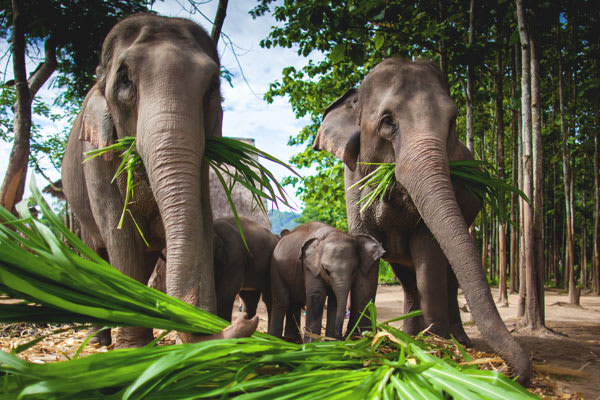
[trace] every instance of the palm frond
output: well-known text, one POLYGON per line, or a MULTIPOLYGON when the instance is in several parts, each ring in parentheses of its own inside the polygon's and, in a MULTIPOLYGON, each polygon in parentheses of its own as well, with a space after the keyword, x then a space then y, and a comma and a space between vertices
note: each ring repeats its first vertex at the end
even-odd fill
MULTIPOLYGON (((526 195, 520 190, 504 180, 493 175, 494 168, 491 164, 480 160, 465 160, 463 161, 449 161, 450 175, 452 182, 475 196, 483 203, 488 204, 495 214, 499 217, 501 222, 508 222, 513 223, 510 219, 509 211, 506 206, 506 194, 515 193, 531 204, 526 195)), ((362 205, 361 212, 370 206, 378 199, 382 201, 396 183, 394 172, 395 163, 362 163, 368 165, 377 165, 376 169, 354 184, 349 189, 358 188, 362 190, 369 188, 369 192, 356 203, 362 205)))
MULTIPOLYGON (((209 341, 197 343, 110 351, 58 363, 36 364, 24 361, 9 353, 0 352, 0 389, 6 398, 39 399, 55 398, 66 399, 178 399, 201 398, 275 399, 417 398, 444 399, 448 397, 478 399, 529 399, 536 398, 513 381, 494 371, 483 371, 472 365, 461 365, 456 356, 464 353, 451 342, 442 345, 423 336, 414 338, 384 323, 376 323, 376 309, 372 303, 367 306, 371 315, 373 332, 364 334, 360 340, 320 341, 302 345, 290 343, 257 332, 251 338, 209 341)), ((45 321, 53 320, 89 322, 106 325, 135 325, 192 332, 215 333, 228 324, 219 318, 145 286, 121 274, 105 262, 73 235, 50 210, 33 183, 32 190, 34 199, 47 221, 64 237, 60 238, 31 214, 27 202, 17 207, 22 217, 18 219, 0 207, 0 291, 27 301, 15 308, 0 304, 0 320, 45 321)))
MULTIPOLYGON (((284 162, 253 146, 235 139, 211 136, 206 138, 205 159, 214 171, 225 192, 244 242, 246 244, 236 206, 232 198, 232 192, 235 184, 239 184, 248 189, 252 196, 254 202, 263 213, 267 214, 266 201, 270 201, 276 206, 281 203, 293 209, 295 208, 290 202, 284 189, 271 172, 259 162, 260 158, 273 162, 286 168, 292 173, 299 176, 297 172, 284 162)), ((134 172, 143 168, 142 160, 136 150, 136 137, 127 136, 118 140, 115 144, 85 153, 86 158, 84 162, 109 152, 118 152, 122 160, 113 177, 113 182, 123 173, 127 174, 126 185, 126 194, 123 211, 118 226, 120 230, 130 201, 133 195, 134 183, 134 172)), ((148 244, 135 220, 130 212, 133 221, 146 245, 148 244)))

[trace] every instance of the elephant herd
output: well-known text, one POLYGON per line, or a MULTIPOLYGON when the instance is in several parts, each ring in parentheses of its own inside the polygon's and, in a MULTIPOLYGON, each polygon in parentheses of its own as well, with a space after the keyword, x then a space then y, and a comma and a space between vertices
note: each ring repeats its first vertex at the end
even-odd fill
MULTIPOLYGON (((521 382, 527 382, 532 371, 529 357, 507 330, 495 307, 475 244, 467 229, 481 208, 478 200, 450 181, 449 161, 471 159, 472 155, 459 140, 455 125, 458 109, 450 97, 445 77, 436 65, 427 61, 409 61, 393 58, 381 62, 367 74, 358 89, 351 88, 326 109, 313 148, 330 152, 344 162, 348 234, 314 221, 278 238, 245 218, 243 227, 250 253, 241 242, 236 224, 230 220, 212 220, 207 165, 204 155, 206 136, 221 136, 222 116, 218 52, 203 28, 188 20, 140 13, 122 20, 109 32, 103 44, 96 84, 91 88, 74 123, 68 142, 62 168, 64 194, 81 226, 82 239, 121 272, 141 282, 147 282, 161 253, 167 254, 165 280, 167 294, 229 319, 234 298, 238 291, 251 317, 261 293, 270 310, 270 333, 282 337, 285 317, 285 335, 298 340, 300 308, 305 304, 307 339, 320 332, 324 301, 328 298, 326 336, 341 338, 346 301, 350 292, 350 325, 357 323, 362 310, 376 295, 379 258, 389 261, 405 292, 404 311, 423 310, 423 318, 409 320, 403 328, 413 335, 429 326, 432 332, 468 343, 458 312, 457 289, 460 284, 475 322, 485 341, 513 367, 521 382), (110 153, 83 163, 84 152, 109 146, 123 136, 137 137, 137 149, 145 168, 135 176, 136 186, 129 208, 132 218, 126 219, 121 229, 117 229, 126 190, 125 179, 110 182, 121 160, 110 153), (363 211, 357 203, 372 189, 353 185, 375 169, 374 163, 395 163, 396 187, 363 211), (150 246, 140 238, 135 220, 150 246)), ((130 347, 148 339, 152 333, 143 328, 120 328, 116 343, 130 347)), ((239 319, 217 337, 246 337, 256 329, 257 317, 239 319)), ((179 333, 179 340, 189 342, 207 339, 195 334, 179 333)))

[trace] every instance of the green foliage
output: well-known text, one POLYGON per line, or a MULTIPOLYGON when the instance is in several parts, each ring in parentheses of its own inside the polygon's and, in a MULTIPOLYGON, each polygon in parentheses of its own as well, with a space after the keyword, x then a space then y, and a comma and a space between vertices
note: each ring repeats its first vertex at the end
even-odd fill
POLYGON ((395 285, 400 283, 396 278, 391 267, 389 263, 383 260, 380 260, 379 267, 378 282, 381 284, 395 285))
MULTIPOLYGON (((286 167, 289 171, 297 175, 295 171, 285 163, 263 151, 236 139, 221 137, 207 137, 204 157, 215 173, 223 187, 229 203, 231 207, 243 240, 246 243, 238 213, 231 195, 235 184, 240 184, 249 190, 252 195, 255 204, 267 215, 267 211, 264 199, 268 200, 276 205, 280 202, 290 207, 285 191, 270 171, 258 162, 259 157, 286 167), (225 177, 231 178, 230 183, 226 181, 225 177)), ((112 151, 120 152, 121 162, 112 179, 112 183, 123 173, 127 174, 126 185, 126 196, 124 202, 124 207, 117 228, 121 228, 135 186, 134 179, 134 172, 144 167, 140 156, 136 149, 136 137, 128 136, 118 140, 115 144, 85 153, 87 157, 83 162, 112 151)), ((133 221, 144 242, 149 246, 131 212, 130 213, 133 221)))
MULTIPOLYGON (((480 370, 474 365, 460 365, 456 356, 465 352, 457 343, 441 346, 420 336, 413 338, 387 324, 371 320, 373 331, 358 340, 322 341, 299 345, 256 332, 251 338, 208 341, 192 344, 147 347, 136 349, 116 350, 58 363, 36 364, 26 362, 9 353, 0 352, 1 391, 6 397, 37 399, 53 398, 70 399, 93 398, 158 399, 211 398, 272 399, 286 397, 297 399, 392 398, 419 398, 444 399, 448 397, 479 399, 531 399, 536 397, 498 372, 480 370)), ((31 215, 25 202, 19 203, 20 221, 4 209, 0 209, 0 278, 0 291, 26 301, 15 305, 0 304, 2 321, 72 321, 102 323, 109 325, 131 325, 209 333, 219 332, 227 323, 218 317, 163 294, 119 273, 88 248, 54 216, 36 188, 32 187, 36 202, 50 222, 61 231, 71 246, 87 258, 80 257, 65 243, 31 215)), ((368 306, 371 315, 376 316, 375 306, 371 302, 368 306)), ((423 315, 416 312, 391 321, 423 315)))

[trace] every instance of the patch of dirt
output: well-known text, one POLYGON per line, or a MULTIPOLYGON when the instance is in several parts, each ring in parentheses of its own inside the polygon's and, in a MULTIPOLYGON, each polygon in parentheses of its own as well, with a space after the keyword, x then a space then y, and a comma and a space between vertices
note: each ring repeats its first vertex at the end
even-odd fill
MULTIPOLYGON (((522 331, 516 330, 516 321, 518 295, 509 295, 509 307, 498 307, 500 314, 517 339, 531 355, 536 371, 532 391, 546 399, 573 399, 600 400, 600 297, 587 294, 581 295, 581 306, 577 307, 568 304, 568 295, 559 291, 550 289, 546 293, 546 325, 559 335, 541 336, 522 331)), ((52 335, 42 340, 34 346, 19 354, 21 358, 37 363, 55 362, 73 358, 87 334, 87 330, 68 331, 52 335)), ((0 324, 0 350, 9 351, 34 339, 66 326, 39 326, 31 324, 0 324)), ((376 303, 379 321, 389 320, 401 314, 403 309, 403 295, 401 286, 386 286, 379 286, 376 303)), ((476 327, 472 322, 463 296, 459 296, 462 317, 467 332, 474 344, 473 351, 490 352, 489 346, 482 340, 476 327)), ((81 357, 93 353, 110 351, 111 347, 92 345, 87 345, 81 353, 81 357)), ((265 332, 267 328, 266 308, 261 301, 258 311, 260 319, 259 330, 265 332)), ((174 334, 170 333, 162 340, 160 344, 174 344, 174 334)), ((237 318, 239 314, 236 301, 233 318, 237 318)), ((396 322, 391 324, 399 327, 402 322, 396 322)), ((494 298, 497 298, 497 290, 493 289, 494 298)), ((155 329, 155 337, 162 332, 155 329)))

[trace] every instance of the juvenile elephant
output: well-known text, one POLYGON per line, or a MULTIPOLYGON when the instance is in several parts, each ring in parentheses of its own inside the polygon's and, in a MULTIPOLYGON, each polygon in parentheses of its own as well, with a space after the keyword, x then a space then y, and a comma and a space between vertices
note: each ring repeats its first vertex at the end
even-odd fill
MULTIPOLYGON (((150 14, 139 14, 124 19, 111 30, 104 41, 100 64, 97 69, 98 80, 88 93, 71 131, 62 166, 62 179, 66 198, 80 223, 84 241, 109 260, 112 265, 125 274, 146 284, 162 249, 168 252, 166 279, 167 294, 214 313, 217 311, 213 266, 213 228, 208 189, 208 164, 204 161, 205 137, 221 135, 222 112, 219 85, 219 60, 215 45, 203 29, 189 20, 163 17, 150 14), (113 144, 120 138, 132 135, 137 139, 136 147, 146 172, 138 172, 135 178, 135 190, 122 229, 117 229, 125 198, 125 177, 110 183, 121 160, 111 152, 83 163, 83 153, 113 144), (133 221, 137 223, 151 247, 144 244, 133 221)), ((117 346, 140 346, 152 339, 151 329, 121 328, 117 338, 117 346)), ((227 336, 248 336, 255 329, 258 319, 240 321, 227 331, 227 336)), ((197 340, 198 335, 179 333, 180 338, 185 342, 197 340)))
POLYGON ((214 221, 215 240, 214 247, 214 265, 218 315, 231 322, 233 304, 237 293, 244 302, 244 312, 250 317, 256 315, 257 307, 261 294, 270 316, 271 309, 270 265, 271 257, 279 239, 259 222, 250 218, 240 217, 243 232, 248 248, 244 244, 234 217, 226 217, 214 221))
MULTIPOLYGON (((486 342, 514 368, 521 382, 527 382, 531 374, 531 364, 528 356, 507 330, 494 304, 475 244, 467 229, 479 210, 479 202, 462 189, 454 187, 450 179, 449 160, 471 159, 472 155, 459 140, 455 127, 457 108, 450 97, 446 80, 437 66, 429 61, 410 62, 393 58, 380 63, 369 72, 357 90, 351 89, 327 108, 313 148, 327 150, 345 163, 345 185, 347 189, 376 168, 366 163, 395 163, 396 188, 361 213, 358 201, 372 189, 355 187, 346 193, 349 232, 353 234, 368 234, 381 241, 386 251, 385 257, 408 285, 408 302, 412 308, 422 308, 426 325, 433 324, 433 331, 447 338, 457 317, 456 290, 452 274, 448 274, 448 261, 463 290, 474 320, 486 342)), ((352 288, 351 325, 358 319, 357 311, 376 295, 377 274, 373 269, 362 279, 356 280, 352 288)))
POLYGON ((320 335, 321 331, 324 302, 328 298, 326 336, 341 339, 346 308, 346 302, 351 285, 359 274, 366 274, 373 270, 378 271, 378 262, 384 251, 380 243, 368 235, 351 235, 340 231, 326 224, 318 222, 312 222, 294 229, 280 240, 273 253, 271 264, 271 281, 273 301, 269 334, 282 337, 284 314, 286 318, 286 337, 299 340, 299 316, 301 307, 306 304, 305 340, 311 341, 311 334, 320 335))

